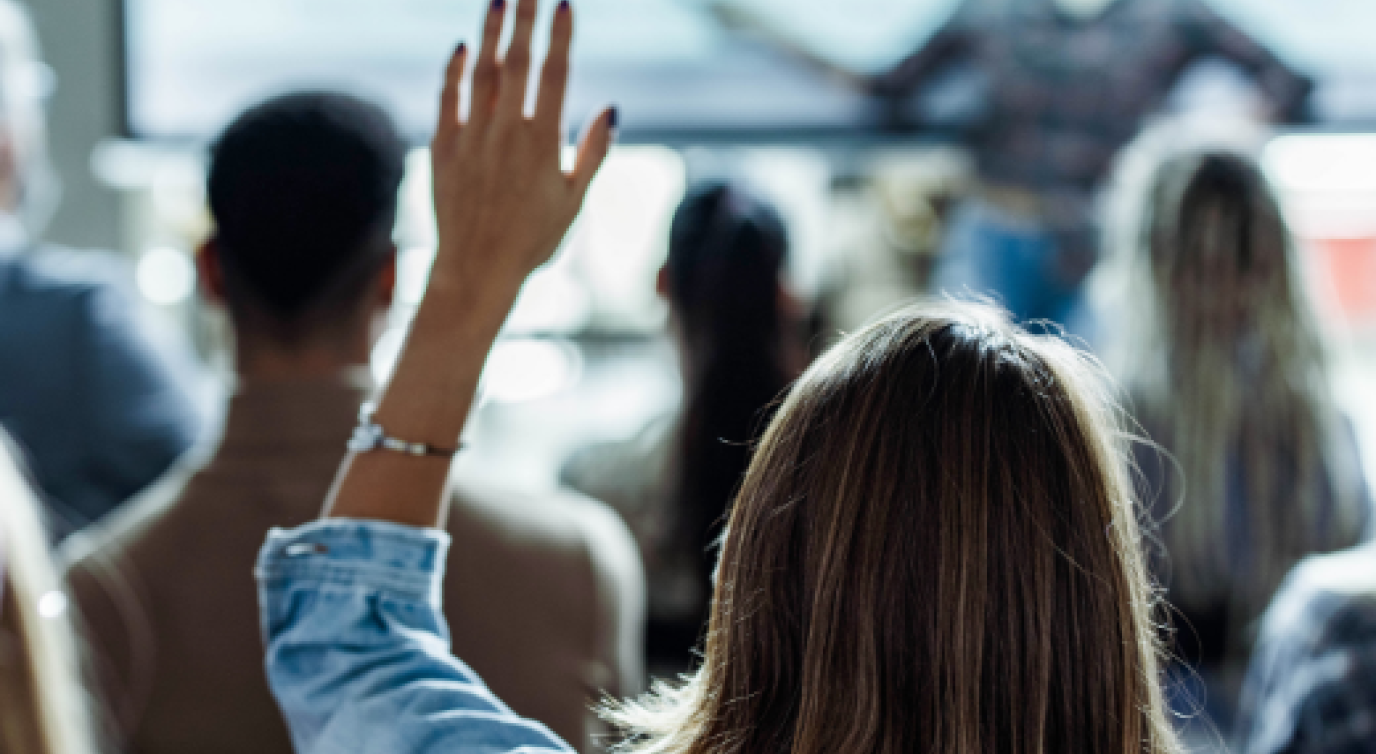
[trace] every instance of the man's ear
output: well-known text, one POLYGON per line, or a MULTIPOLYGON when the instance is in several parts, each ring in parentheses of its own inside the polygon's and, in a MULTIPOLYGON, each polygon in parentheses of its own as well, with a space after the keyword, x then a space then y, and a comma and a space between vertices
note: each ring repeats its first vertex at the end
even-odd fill
POLYGON ((217 240, 213 237, 205 241, 197 250, 195 256, 200 292, 206 301, 214 306, 224 306, 226 302, 226 290, 223 267, 217 240))
POLYGON ((776 305, 781 313, 787 318, 800 321, 807 316, 807 307, 803 301, 787 283, 781 281, 777 287, 776 296, 776 305))
POLYGON ((659 268, 656 278, 656 291, 659 296, 667 300, 669 298, 670 286, 670 275, 667 263, 666 264, 659 268))
POLYGON ((396 289, 399 251, 393 243, 378 272, 376 280, 376 288, 378 308, 384 311, 391 308, 394 302, 396 289))

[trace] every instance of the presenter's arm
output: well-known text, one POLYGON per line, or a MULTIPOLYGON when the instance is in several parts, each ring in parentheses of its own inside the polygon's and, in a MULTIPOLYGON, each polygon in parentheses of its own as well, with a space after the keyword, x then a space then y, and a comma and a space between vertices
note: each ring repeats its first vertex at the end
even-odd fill
POLYGON ((971 40, 959 12, 936 32, 921 48, 887 72, 876 76, 849 69, 822 54, 796 35, 791 34, 764 15, 757 12, 740 0, 712 0, 705 6, 717 22, 729 30, 747 33, 832 80, 849 88, 884 97, 902 97, 921 87, 933 71, 969 52, 971 40))
POLYGON ((740 0, 711 0, 704 7, 717 23, 729 31, 746 33, 827 78, 851 89, 865 90, 870 88, 871 78, 841 65, 819 52, 799 37, 789 33, 764 15, 759 13, 740 0))
POLYGON ((1191 0, 1180 18, 1192 57, 1196 58, 1219 56, 1236 64, 1250 75, 1267 97, 1275 120, 1287 123, 1303 122, 1308 119, 1307 105, 1315 84, 1312 79, 1290 67, 1266 46, 1230 22, 1200 0, 1191 0))
POLYGON ((955 18, 940 29, 921 47, 887 72, 871 79, 869 83, 870 90, 877 95, 893 98, 905 97, 922 87, 935 71, 970 53, 973 43, 973 38, 968 29, 955 18))

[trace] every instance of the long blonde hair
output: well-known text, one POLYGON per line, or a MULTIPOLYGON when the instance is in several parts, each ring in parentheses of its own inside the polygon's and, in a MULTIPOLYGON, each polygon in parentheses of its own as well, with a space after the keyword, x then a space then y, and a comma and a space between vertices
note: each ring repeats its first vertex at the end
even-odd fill
POLYGON ((650 754, 910 754, 1042 754, 1049 752, 1164 754, 1179 750, 1165 714, 1158 676, 1158 642, 1151 616, 1156 599, 1142 559, 1125 443, 1111 395, 1094 362, 1057 339, 1027 335, 990 308, 967 304, 920 304, 848 337, 813 365, 788 396, 763 438, 734 507, 722 552, 702 668, 685 684, 609 710, 608 717, 631 736, 625 750, 650 754))
POLYGON ((35 497, 15 467, 8 439, 0 435, 0 550, 4 576, 0 583, 4 595, 0 599, 0 751, 4 754, 93 754, 94 748, 88 706, 80 671, 76 641, 50 554, 35 497))
POLYGON ((1171 600, 1186 611, 1224 605, 1236 642, 1242 625, 1257 617, 1289 569, 1306 554, 1346 547, 1359 541, 1365 521, 1362 474, 1348 435, 1331 397, 1325 349, 1278 201, 1252 160, 1232 152, 1211 149, 1179 154, 1161 162, 1144 195, 1140 223, 1125 275, 1134 282, 1118 305, 1129 320, 1123 340, 1122 373, 1141 423, 1175 460, 1169 463, 1152 462, 1158 470, 1154 503, 1162 511, 1171 600))

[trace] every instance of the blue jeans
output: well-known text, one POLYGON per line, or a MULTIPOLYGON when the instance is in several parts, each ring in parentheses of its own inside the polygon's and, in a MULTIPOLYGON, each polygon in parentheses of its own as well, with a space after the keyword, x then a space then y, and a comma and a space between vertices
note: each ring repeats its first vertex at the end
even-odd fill
POLYGON ((988 296, 1006 308, 1018 322, 1032 330, 1056 332, 1062 327, 1072 336, 1089 338, 1089 323, 1086 315, 1082 281, 1067 275, 1060 245, 1051 231, 1036 220, 1014 215, 979 199, 967 199, 953 212, 943 245, 941 259, 935 272, 933 288, 937 292, 959 297, 988 296))

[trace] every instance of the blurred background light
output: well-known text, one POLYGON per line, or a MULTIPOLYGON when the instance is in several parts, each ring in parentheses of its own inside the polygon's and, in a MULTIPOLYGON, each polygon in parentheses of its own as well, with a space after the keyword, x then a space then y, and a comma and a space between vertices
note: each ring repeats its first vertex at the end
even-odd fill
POLYGON ((194 265, 186 253, 170 248, 154 248, 142 255, 137 263, 136 278, 138 287, 143 296, 152 303, 163 306, 175 306, 187 300, 195 290, 196 276, 194 265))
POLYGON ((537 270, 525 284, 507 324, 508 331, 514 333, 548 333, 573 334, 583 329, 590 320, 593 304, 586 286, 578 281, 566 264, 537 270))
POLYGON ((69 600, 61 591, 50 591, 40 597, 38 603, 38 611, 40 616, 46 619, 54 619, 60 617, 67 611, 69 600))
POLYGON ((389 379, 399 357, 404 344, 409 324, 409 320, 393 322, 377 340, 372 350, 370 367, 375 382, 379 385, 385 384, 389 379))
POLYGON ((1376 134, 1353 133, 1349 134, 1293 134, 1281 136, 1273 140, 1264 152, 1263 162, 1272 179, 1282 190, 1326 193, 1369 192, 1376 193, 1376 134))
POLYGON ((396 299, 401 305, 413 307, 418 305, 423 295, 435 253, 435 248, 415 247, 403 249, 399 253, 397 263, 396 299))
POLYGON ((580 351, 567 341, 554 339, 517 339, 499 342, 489 357, 483 379, 483 399, 505 404, 525 403, 553 396, 574 385, 581 375, 583 365, 580 351))

